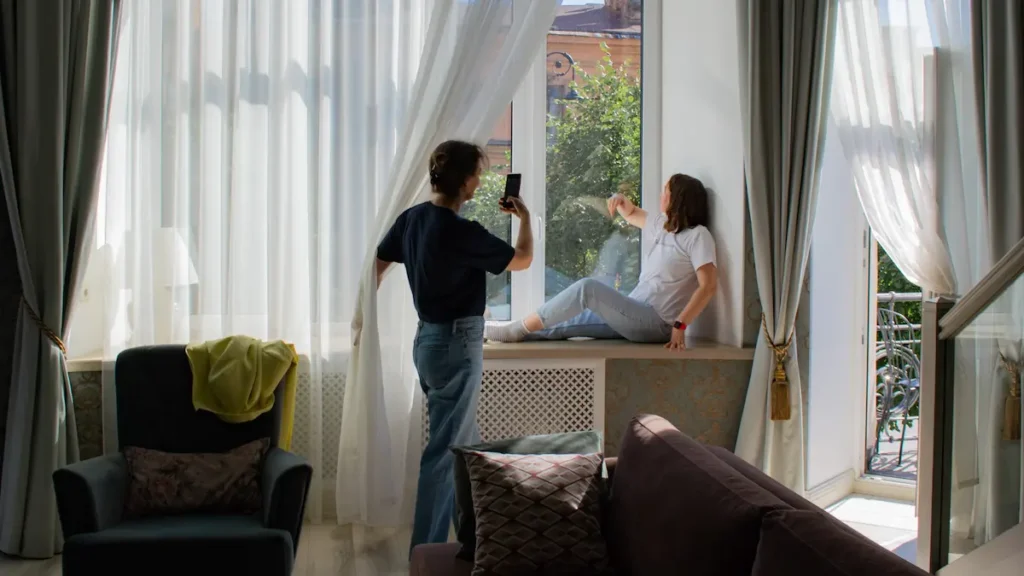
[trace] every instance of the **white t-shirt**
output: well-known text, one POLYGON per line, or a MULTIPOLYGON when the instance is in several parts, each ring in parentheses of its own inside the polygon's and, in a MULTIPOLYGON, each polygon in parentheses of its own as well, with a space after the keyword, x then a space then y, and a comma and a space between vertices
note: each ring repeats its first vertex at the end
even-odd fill
POLYGON ((634 299, 651 305, 667 323, 673 324, 699 286, 696 273, 697 269, 707 264, 716 264, 716 251, 714 239, 705 226, 696 226, 674 234, 665 230, 666 216, 660 213, 649 213, 643 229, 643 249, 647 258, 637 286, 629 296, 634 299))

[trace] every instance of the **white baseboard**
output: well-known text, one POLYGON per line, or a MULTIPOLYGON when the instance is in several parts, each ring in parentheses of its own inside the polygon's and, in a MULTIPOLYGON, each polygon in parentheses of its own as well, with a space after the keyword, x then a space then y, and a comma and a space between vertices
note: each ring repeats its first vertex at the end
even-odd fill
POLYGON ((807 490, 806 495, 807 499, 817 506, 824 509, 847 497, 854 492, 854 486, 856 478, 856 474, 853 469, 849 469, 807 490))
POLYGON ((863 476, 855 480, 853 489, 854 493, 873 497, 906 502, 916 503, 917 489, 916 484, 908 481, 897 480, 875 476, 863 476))

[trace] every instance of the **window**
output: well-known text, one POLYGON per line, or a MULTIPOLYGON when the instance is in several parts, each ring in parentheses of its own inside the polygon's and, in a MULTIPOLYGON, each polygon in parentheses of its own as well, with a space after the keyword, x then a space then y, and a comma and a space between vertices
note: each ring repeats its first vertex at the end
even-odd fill
MULTIPOLYGON (((268 59, 264 42, 241 42, 240 58, 225 59, 225 30, 236 27, 214 3, 134 4, 126 15, 115 82, 95 246, 82 288, 73 346, 76 357, 97 354, 128 342, 197 340, 227 330, 254 333, 273 330, 266 311, 280 302, 318 319, 317 338, 346 342, 359 277, 381 199, 361 194, 341 205, 329 191, 373 189, 374 183, 386 180, 390 166, 373 162, 374 146, 390 147, 397 133, 392 125, 404 113, 391 92, 408 92, 412 86, 392 86, 387 66, 369 69, 338 60, 345 52, 323 47, 332 33, 362 44, 376 40, 362 35, 361 21, 344 17, 344 4, 311 2, 274 30, 296 40, 320 33, 318 43, 292 42, 282 56, 268 59), (312 288, 299 303, 285 281, 291 277, 311 278, 312 288), (284 202, 279 193, 282 178, 292 190, 308 191, 301 203, 284 202), (295 269, 272 275, 267 268, 271 260, 295 269), (227 257, 249 243, 254 255, 227 257), (350 87, 372 85, 371 93, 350 87), (370 165, 373 171, 350 169, 370 165)), ((638 282, 640 234, 605 214, 605 200, 621 186, 640 205, 641 143, 641 18, 661 1, 563 0, 544 46, 486 143, 489 165, 475 202, 467 203, 463 214, 484 224, 493 234, 515 243, 519 222, 497 210, 507 173, 523 173, 523 196, 535 217, 535 265, 527 271, 488 278, 488 311, 492 319, 506 320, 524 315, 576 280, 595 277, 627 293, 638 282)), ((272 10, 254 5, 251 26, 238 27, 244 37, 262 38, 272 10)))
POLYGON ((606 199, 621 189, 635 203, 641 205, 642 145, 642 87, 641 83, 643 3, 635 1, 606 0, 602 3, 582 0, 565 0, 560 7, 547 37, 545 51, 536 61, 507 112, 494 131, 487 146, 490 163, 475 201, 465 207, 464 216, 481 221, 491 232, 514 243, 518 233, 518 222, 498 210, 496 201, 504 189, 504 175, 510 172, 523 173, 522 195, 534 217, 535 265, 525 272, 489 277, 488 314, 492 320, 507 320, 525 315, 579 279, 594 278, 628 294, 640 278, 640 231, 606 214, 606 199))

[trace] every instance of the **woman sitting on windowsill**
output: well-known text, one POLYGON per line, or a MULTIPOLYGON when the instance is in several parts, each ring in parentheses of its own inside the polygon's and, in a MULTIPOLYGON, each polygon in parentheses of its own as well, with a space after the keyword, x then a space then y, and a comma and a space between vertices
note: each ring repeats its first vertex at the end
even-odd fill
POLYGON ((661 197, 659 214, 651 214, 636 206, 620 193, 608 199, 609 214, 620 214, 629 224, 642 229, 644 249, 647 261, 636 288, 627 296, 594 279, 580 280, 553 298, 524 320, 503 325, 487 325, 484 338, 499 342, 515 342, 537 340, 562 340, 575 337, 602 339, 623 339, 644 343, 666 343, 666 348, 685 350, 685 330, 707 305, 717 289, 716 250, 714 240, 708 230, 708 193, 699 179, 677 173, 667 181, 661 197))

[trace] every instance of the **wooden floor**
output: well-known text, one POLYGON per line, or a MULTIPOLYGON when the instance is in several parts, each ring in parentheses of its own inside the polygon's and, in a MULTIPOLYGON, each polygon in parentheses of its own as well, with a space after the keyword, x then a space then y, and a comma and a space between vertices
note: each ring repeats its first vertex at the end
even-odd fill
MULTIPOLYGON (((362 529, 329 525, 307 525, 302 532, 299 552, 294 572, 294 576, 407 576, 409 533, 382 532, 372 533, 362 529)), ((61 561, 59 556, 49 560, 35 561, 17 560, 0 555, 0 576, 59 576, 61 572, 61 561)))

